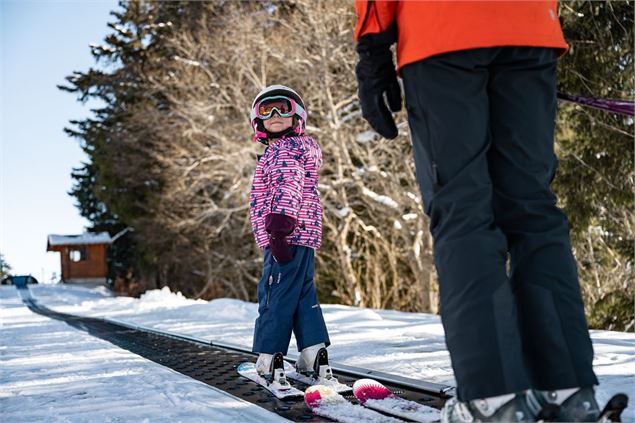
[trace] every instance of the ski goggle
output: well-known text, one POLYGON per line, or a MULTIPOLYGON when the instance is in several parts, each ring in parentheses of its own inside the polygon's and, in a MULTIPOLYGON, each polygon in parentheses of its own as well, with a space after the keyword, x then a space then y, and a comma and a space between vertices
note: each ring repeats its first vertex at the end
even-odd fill
POLYGON ((266 120, 272 117, 274 112, 277 112, 280 117, 291 117, 296 114, 301 116, 304 111, 302 107, 292 99, 284 96, 274 96, 272 97, 267 97, 259 101, 254 107, 255 117, 266 120))

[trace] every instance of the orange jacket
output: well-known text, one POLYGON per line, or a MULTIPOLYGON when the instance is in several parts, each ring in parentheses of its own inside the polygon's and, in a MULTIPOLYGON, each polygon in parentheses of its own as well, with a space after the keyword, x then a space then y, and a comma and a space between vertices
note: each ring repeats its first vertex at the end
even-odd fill
POLYGON ((522 46, 549 47, 561 49, 561 54, 565 52, 568 46, 564 39, 557 13, 557 0, 525 1, 459 1, 447 0, 443 1, 417 0, 386 1, 356 0, 357 23, 355 29, 355 40, 366 34, 382 32, 396 19, 398 30, 397 55, 399 68, 434 55, 453 51, 478 48, 504 46, 522 46))

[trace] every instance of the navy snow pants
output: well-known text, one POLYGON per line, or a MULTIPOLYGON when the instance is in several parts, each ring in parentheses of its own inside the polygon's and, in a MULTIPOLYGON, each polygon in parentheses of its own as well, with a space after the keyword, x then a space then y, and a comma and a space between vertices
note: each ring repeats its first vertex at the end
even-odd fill
POLYGON ((328 346, 330 342, 321 309, 318 302, 314 282, 314 249, 302 246, 292 245, 293 260, 287 263, 281 264, 274 260, 269 248, 265 249, 264 256, 263 273, 258 285, 259 316, 256 320, 252 352, 272 354, 278 352, 287 354, 292 331, 295 335, 298 351, 313 345, 324 343, 328 346))
POLYGON ((458 388, 458 398, 464 401, 515 392, 530 388, 550 390, 592 385, 598 383, 592 368, 593 351, 586 323, 575 263, 571 248, 567 218, 556 205, 556 198, 550 187, 558 164, 553 150, 556 107, 556 52, 551 48, 499 47, 460 51, 439 55, 405 66, 402 70, 417 176, 434 240, 434 256, 440 285, 441 315, 458 388), (510 273, 505 268, 509 256, 510 273))

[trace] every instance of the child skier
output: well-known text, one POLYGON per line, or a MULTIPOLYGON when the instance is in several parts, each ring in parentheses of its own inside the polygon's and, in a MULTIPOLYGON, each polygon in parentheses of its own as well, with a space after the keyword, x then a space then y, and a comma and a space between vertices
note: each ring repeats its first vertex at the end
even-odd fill
POLYGON ((256 321, 252 351, 259 353, 256 370, 271 381, 275 370, 280 368, 282 355, 287 353, 292 330, 295 335, 300 356, 296 363, 296 372, 316 376, 329 370, 326 349, 330 342, 314 285, 314 251, 320 247, 322 226, 322 210, 318 189, 318 174, 322 161, 320 146, 313 138, 304 135, 307 113, 301 97, 293 89, 280 85, 272 85, 259 92, 252 104, 251 121, 255 140, 268 146, 258 160, 250 194, 250 214, 253 232, 258 246, 264 250, 263 272, 258 287, 259 316, 256 321))

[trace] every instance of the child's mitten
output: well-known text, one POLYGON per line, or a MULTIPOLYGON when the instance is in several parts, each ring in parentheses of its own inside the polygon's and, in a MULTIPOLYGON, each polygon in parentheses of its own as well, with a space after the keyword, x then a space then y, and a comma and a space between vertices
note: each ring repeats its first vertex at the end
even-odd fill
POLYGON ((288 262, 292 260, 293 256, 286 239, 286 237, 292 233, 296 225, 296 219, 286 215, 271 213, 265 217, 265 229, 270 235, 269 243, 274 259, 278 262, 288 262))

